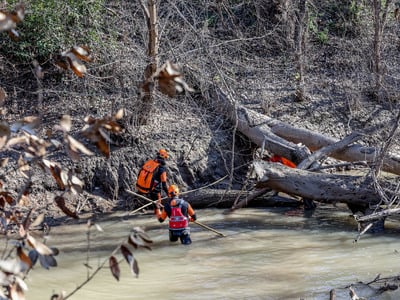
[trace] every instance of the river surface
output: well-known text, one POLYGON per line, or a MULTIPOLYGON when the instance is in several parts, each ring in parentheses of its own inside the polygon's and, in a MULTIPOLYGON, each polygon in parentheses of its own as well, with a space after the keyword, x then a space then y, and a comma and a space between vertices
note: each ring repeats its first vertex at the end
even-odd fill
MULTIPOLYGON (((117 245, 126 241, 131 229, 136 226, 144 227, 153 240, 152 252, 142 248, 132 251, 139 264, 140 273, 138 278, 134 277, 121 254, 117 254, 121 268, 121 279, 117 282, 111 274, 107 264, 92 280, 68 299, 100 300, 107 299, 287 299, 329 299, 329 290, 336 289, 337 299, 349 299, 349 291, 346 286, 357 281, 370 282, 380 273, 383 278, 400 274, 400 224, 395 221, 385 223, 388 230, 383 234, 365 234, 357 243, 353 242, 357 236, 356 224, 349 211, 343 207, 319 206, 312 216, 305 216, 301 209, 273 208, 241 209, 230 215, 223 214, 223 210, 211 209, 197 210, 198 221, 224 233, 227 237, 222 237, 195 224, 191 225, 192 244, 188 246, 168 242, 167 222, 159 223, 153 215, 127 216, 121 213, 97 222, 104 231, 98 231, 93 225, 90 236, 90 253, 87 252, 87 224, 56 227, 51 230, 47 244, 58 248, 60 252, 57 257, 58 267, 46 270, 37 265, 26 280, 29 288, 26 294, 28 300, 50 299, 52 292, 72 291, 111 254, 117 245), (91 269, 85 268, 88 256, 91 269)), ((400 299, 400 292, 387 292, 378 297, 369 297, 367 289, 355 288, 359 296, 366 296, 370 299, 400 299)))

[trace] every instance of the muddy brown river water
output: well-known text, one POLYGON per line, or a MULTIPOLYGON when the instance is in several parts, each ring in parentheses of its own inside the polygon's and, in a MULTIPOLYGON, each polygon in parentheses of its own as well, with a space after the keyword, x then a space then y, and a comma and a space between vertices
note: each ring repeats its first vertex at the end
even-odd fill
MULTIPOLYGON (((400 274, 400 224, 396 221, 387 221, 387 231, 383 234, 366 234, 355 244, 354 240, 357 236, 356 224, 345 207, 320 206, 312 216, 305 216, 302 210, 274 208, 242 209, 230 215, 224 215, 222 210, 208 209, 198 211, 198 220, 224 233, 227 237, 219 237, 214 233, 192 223, 192 245, 186 246, 168 241, 167 223, 160 223, 151 215, 124 217, 123 213, 97 222, 104 231, 91 230, 89 259, 90 273, 108 257, 117 244, 125 241, 132 226, 143 226, 154 240, 153 251, 141 249, 132 252, 139 263, 140 273, 138 279, 132 275, 125 261, 121 261, 121 278, 118 283, 112 276, 108 268, 104 268, 84 287, 75 293, 70 299, 98 300, 103 299, 274 299, 329 299, 329 291, 335 287, 338 299, 349 299, 347 285, 359 281, 367 282, 373 280, 380 272, 383 277, 400 274)), ((57 257, 58 267, 46 270, 36 266, 26 281, 28 285, 27 299, 32 300, 50 299, 51 293, 63 290, 69 293, 88 277, 88 269, 84 266, 87 255, 87 245, 86 224, 52 228, 47 243, 60 249, 60 253, 57 257)), ((385 293, 378 297, 371 298, 368 288, 356 291, 367 299, 400 299, 400 292, 385 293)))

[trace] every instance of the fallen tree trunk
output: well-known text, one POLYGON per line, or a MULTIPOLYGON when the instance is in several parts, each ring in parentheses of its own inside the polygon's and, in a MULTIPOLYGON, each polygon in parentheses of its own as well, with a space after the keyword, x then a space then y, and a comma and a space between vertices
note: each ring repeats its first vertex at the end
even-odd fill
MULTIPOLYGON (((297 144, 304 144, 310 151, 315 151, 321 148, 338 142, 338 139, 320 134, 307 129, 303 129, 297 126, 292 126, 252 110, 250 110, 240 105, 236 105, 234 100, 230 98, 220 90, 216 90, 215 98, 224 113, 237 127, 238 131, 245 135, 254 143, 260 147, 264 145, 267 150, 274 153, 285 157, 293 161, 298 164, 307 157, 307 151, 297 144)), ((365 161, 369 164, 373 164, 378 154, 378 150, 374 147, 365 147, 359 144, 353 144, 340 151, 334 151, 329 154, 332 157, 340 160, 352 162, 365 161)), ((400 156, 388 153, 383 160, 382 170, 388 172, 395 174, 400 175, 400 156)))
MULTIPOLYGON (((231 190, 227 191, 219 189, 201 189, 199 190, 183 192, 181 194, 182 198, 186 200, 196 209, 208 208, 212 207, 217 208, 230 208, 235 199, 239 199, 244 202, 248 197, 252 197, 254 192, 245 192, 238 190, 231 190)), ((297 207, 301 205, 301 202, 294 198, 284 197, 274 194, 272 195, 260 195, 251 202, 251 207, 297 207)), ((136 198, 134 203, 137 208, 143 205, 148 206, 148 201, 141 201, 143 196, 139 195, 132 191, 126 190, 127 193, 136 198)))
POLYGON ((270 163, 263 161, 255 161, 254 168, 258 182, 257 187, 270 188, 276 191, 311 199, 321 202, 333 203, 340 202, 357 205, 379 204, 380 200, 379 195, 372 186, 367 177, 359 176, 338 175, 323 173, 315 173, 303 170, 290 168, 280 164, 270 163))
MULTIPOLYGON (((233 202, 239 197, 240 201, 245 201, 245 199, 252 196, 254 194, 251 192, 245 192, 238 190, 230 190, 228 191, 216 189, 200 189, 202 190, 190 191, 181 193, 182 197, 190 203, 195 208, 206 208, 210 207, 223 208, 231 208, 233 202)), ((261 195, 253 200, 249 206, 254 207, 297 207, 301 205, 301 202, 296 199, 283 197, 278 195, 261 195)))

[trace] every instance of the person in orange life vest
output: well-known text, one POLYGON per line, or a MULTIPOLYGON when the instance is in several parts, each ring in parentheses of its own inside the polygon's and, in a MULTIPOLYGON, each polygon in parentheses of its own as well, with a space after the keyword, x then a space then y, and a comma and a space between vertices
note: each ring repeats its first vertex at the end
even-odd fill
POLYGON ((153 201, 158 201, 158 203, 161 203, 161 191, 163 190, 167 196, 168 194, 167 177, 166 166, 166 162, 165 160, 169 157, 168 153, 165 149, 161 149, 157 152, 157 156, 152 160, 158 164, 158 168, 153 175, 150 191, 141 188, 140 186, 136 185, 137 189, 139 193, 148 197, 153 201))
POLYGON ((168 215, 169 219, 169 240, 172 242, 176 242, 179 238, 182 244, 191 244, 189 221, 196 221, 196 216, 195 212, 191 206, 188 202, 178 197, 179 195, 179 188, 175 185, 171 185, 168 190, 168 194, 169 198, 167 202, 161 211, 161 205, 157 204, 157 206, 155 210, 155 214, 158 219, 160 223, 164 221, 168 215))

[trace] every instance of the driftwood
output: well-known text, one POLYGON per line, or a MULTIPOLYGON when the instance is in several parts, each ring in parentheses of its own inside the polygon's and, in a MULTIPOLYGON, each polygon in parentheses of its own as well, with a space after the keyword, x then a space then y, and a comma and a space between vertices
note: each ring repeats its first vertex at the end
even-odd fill
MULTIPOLYGON (((362 136, 358 133, 353 133, 346 137, 342 140, 333 144, 322 148, 318 150, 309 156, 300 163, 297 167, 299 169, 306 169, 310 167, 315 161, 323 157, 328 155, 332 152, 342 150, 349 144, 355 141, 362 136)), ((236 201, 231 208, 232 211, 236 209, 241 208, 248 205, 250 201, 268 192, 274 191, 272 189, 267 187, 267 188, 258 189, 245 199, 241 201, 236 201)), ((309 198, 305 198, 305 204, 307 204, 311 207, 315 205, 309 198)))
MULTIPOLYGON (((219 208, 231 208, 232 204, 236 199, 240 199, 240 201, 244 201, 248 198, 253 196, 253 192, 245 192, 238 190, 233 190, 227 191, 219 189, 200 189, 200 190, 181 192, 181 197, 189 202, 196 209, 212 207, 219 208)), ((260 195, 253 200, 250 207, 297 207, 301 205, 301 202, 294 198, 284 197, 275 194, 273 195, 260 195)), ((145 203, 142 208, 148 207, 152 204, 145 201, 141 201, 141 196, 139 196, 134 192, 126 190, 132 200, 136 197, 135 205, 140 207, 141 203, 145 203)), ((133 212, 140 211, 140 208, 133 211, 133 212)))
MULTIPOLYGON (((228 191, 216 189, 200 189, 202 190, 190 191, 181 193, 182 197, 189 202, 190 202, 193 207, 198 208, 216 207, 217 208, 230 208, 235 200, 239 197, 240 200, 244 200, 247 198, 252 196, 252 192, 245 192, 238 190, 230 190, 228 191)), ((260 195, 251 202, 251 207, 274 207, 278 206, 293 207, 298 207, 301 203, 297 199, 293 199, 284 197, 277 195, 260 195)))
POLYGON ((254 167, 258 182, 257 186, 261 188, 269 188, 281 192, 323 202, 332 203, 341 202, 351 204, 364 206, 370 204, 377 204, 381 201, 378 192, 374 189, 369 181, 366 177, 360 176, 337 175, 324 173, 315 173, 304 170, 289 168, 284 165, 262 161, 255 161, 254 167))
MULTIPOLYGON (((248 137, 250 140, 261 148, 264 144, 266 149, 273 153, 283 156, 297 163, 303 161, 308 155, 306 149, 298 144, 305 145, 309 150, 314 151, 338 142, 339 140, 307 129, 303 129, 297 126, 293 126, 269 117, 265 115, 236 104, 234 100, 220 90, 216 90, 215 100, 218 105, 228 118, 235 124, 237 124, 237 130, 248 137)), ((344 161, 353 162, 364 161, 369 164, 373 164, 378 155, 379 150, 374 147, 366 147, 359 144, 353 144, 340 151, 331 152, 329 155, 334 158, 344 161)), ((400 156, 389 153, 383 158, 382 170, 388 172, 395 174, 400 175, 400 156)))

